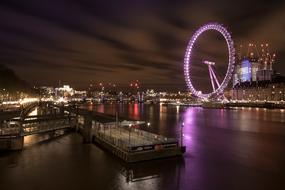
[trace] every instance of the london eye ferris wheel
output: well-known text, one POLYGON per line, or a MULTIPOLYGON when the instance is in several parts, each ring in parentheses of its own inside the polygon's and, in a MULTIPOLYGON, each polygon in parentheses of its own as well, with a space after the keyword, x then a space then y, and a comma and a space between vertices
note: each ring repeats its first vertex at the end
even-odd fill
POLYGON ((218 97, 218 96, 223 94, 224 90, 230 82, 234 70, 235 62, 235 52, 234 43, 231 37, 231 35, 223 25, 216 23, 209 23, 200 27, 194 34, 190 40, 187 47, 184 59, 184 75, 187 86, 191 93, 195 96, 199 98, 205 99, 218 97), (214 68, 216 63, 208 60, 204 60, 201 64, 205 64, 207 67, 212 88, 210 92, 204 93, 199 89, 193 85, 193 79, 191 76, 191 67, 193 63, 192 57, 194 46, 197 40, 201 34, 209 30, 213 30, 218 32, 222 35, 226 42, 227 46, 228 54, 227 69, 225 75, 222 80, 219 81, 214 68))

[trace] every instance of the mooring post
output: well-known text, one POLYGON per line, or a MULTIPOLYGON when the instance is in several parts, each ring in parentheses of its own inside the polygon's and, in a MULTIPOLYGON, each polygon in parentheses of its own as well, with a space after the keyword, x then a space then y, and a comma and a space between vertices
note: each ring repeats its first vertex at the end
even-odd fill
POLYGON ((182 122, 181 128, 180 133, 181 131, 180 138, 181 142, 180 143, 181 148, 183 145, 183 134, 184 122, 182 122))
POLYGON ((63 103, 60 107, 60 115, 64 115, 64 106, 63 103))
POLYGON ((84 115, 84 119, 83 134, 83 142, 86 143, 91 143, 91 139, 92 133, 91 134, 92 124, 92 112, 88 112, 88 114, 84 115))
POLYGON ((24 145, 24 133, 22 125, 22 122, 19 122, 19 134, 15 137, 9 139, 10 143, 9 144, 10 147, 7 147, 8 149, 13 150, 22 150, 24 145))

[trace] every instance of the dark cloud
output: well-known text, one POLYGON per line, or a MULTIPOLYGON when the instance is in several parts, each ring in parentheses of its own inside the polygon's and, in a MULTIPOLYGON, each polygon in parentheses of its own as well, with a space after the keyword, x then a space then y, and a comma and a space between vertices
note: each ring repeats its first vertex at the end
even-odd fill
MULTIPOLYGON (((23 78, 33 84, 55 85, 59 80, 80 87, 95 82, 115 82, 123 86, 136 79, 140 80, 143 86, 164 89, 176 89, 185 90, 185 84, 183 74, 183 62, 185 49, 191 36, 199 26, 208 22, 220 22, 226 25, 231 32, 236 43, 263 42, 269 42, 271 51, 277 51, 277 61, 275 67, 280 72, 285 74, 285 68, 283 63, 285 59, 285 39, 283 35, 285 31, 285 3, 278 1, 262 2, 255 0, 250 1, 246 0, 234 1, 219 0, 215 1, 158 0, 132 1, 126 0, 114 1, 97 1, 83 0, 79 1, 51 0, 27 0, 23 1, 13 0, 2 0, 0 4, 0 62, 14 69, 23 78)), ((195 47, 195 53, 192 74, 195 85, 200 86, 204 89, 208 88, 209 77, 205 68, 201 63, 203 59, 210 59, 217 63, 217 72, 221 78, 226 69, 227 54, 224 40, 217 34, 206 32, 198 41, 195 47)))

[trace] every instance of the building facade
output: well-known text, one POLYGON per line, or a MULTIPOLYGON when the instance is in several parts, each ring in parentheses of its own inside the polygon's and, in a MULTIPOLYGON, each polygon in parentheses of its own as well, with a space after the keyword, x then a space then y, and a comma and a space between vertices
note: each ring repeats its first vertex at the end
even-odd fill
POLYGON ((266 81, 257 83, 255 82, 248 83, 244 83, 238 86, 235 86, 232 90, 232 98, 233 100, 254 101, 285 101, 285 81, 276 81, 272 80, 274 81, 266 81))

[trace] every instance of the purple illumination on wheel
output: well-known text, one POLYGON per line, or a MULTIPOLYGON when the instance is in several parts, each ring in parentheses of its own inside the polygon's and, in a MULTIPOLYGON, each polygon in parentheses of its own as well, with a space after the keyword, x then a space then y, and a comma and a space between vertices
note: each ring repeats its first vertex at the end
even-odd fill
POLYGON ((186 83, 188 88, 191 92, 194 95, 200 98, 205 98, 214 97, 223 93, 224 90, 228 84, 231 79, 234 68, 235 62, 235 53, 234 44, 230 34, 225 27, 220 24, 216 23, 210 23, 202 26, 195 32, 188 44, 184 60, 184 75, 186 83), (194 88, 190 78, 191 60, 191 56, 193 47, 198 37, 204 32, 209 30, 213 30, 217 31, 222 34, 225 39, 227 44, 229 57, 228 58, 228 66, 226 74, 223 80, 219 86, 215 89, 213 87, 213 91, 207 94, 204 94, 194 88))

